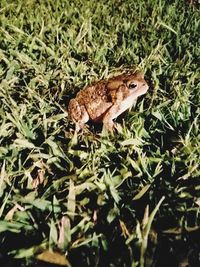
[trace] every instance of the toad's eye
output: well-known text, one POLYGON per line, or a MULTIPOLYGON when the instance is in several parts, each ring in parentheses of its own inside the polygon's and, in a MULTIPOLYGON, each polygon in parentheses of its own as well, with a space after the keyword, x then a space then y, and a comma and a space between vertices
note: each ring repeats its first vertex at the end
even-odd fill
POLYGON ((129 85, 129 89, 135 89, 137 86, 137 84, 135 83, 130 83, 129 85))

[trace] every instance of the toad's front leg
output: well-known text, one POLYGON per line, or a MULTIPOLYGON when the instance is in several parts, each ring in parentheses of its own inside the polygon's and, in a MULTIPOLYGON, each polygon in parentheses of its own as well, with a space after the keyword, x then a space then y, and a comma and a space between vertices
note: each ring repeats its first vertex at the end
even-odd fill
POLYGON ((122 85, 118 90, 117 92, 111 93, 112 100, 113 104, 105 115, 103 119, 103 123, 108 130, 112 132, 115 126, 114 122, 113 121, 117 116, 121 114, 121 105, 123 98, 123 92, 124 88, 122 85))
POLYGON ((103 119, 103 124, 105 125, 106 129, 107 129, 112 132, 113 132, 113 130, 115 127, 115 122, 114 124, 113 119, 117 118, 116 117, 116 114, 119 113, 120 107, 120 105, 113 105, 105 115, 103 119))

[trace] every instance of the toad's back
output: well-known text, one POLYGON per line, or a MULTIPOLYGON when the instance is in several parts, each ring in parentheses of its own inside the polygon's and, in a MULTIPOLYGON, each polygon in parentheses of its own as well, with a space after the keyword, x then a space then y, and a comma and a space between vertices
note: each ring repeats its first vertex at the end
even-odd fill
POLYGON ((106 85, 108 83, 105 81, 101 81, 93 85, 89 86, 82 90, 77 94, 76 99, 79 103, 80 105, 84 105, 86 109, 91 120, 97 121, 101 120, 101 118, 106 111, 112 104, 112 100, 110 94, 106 85))

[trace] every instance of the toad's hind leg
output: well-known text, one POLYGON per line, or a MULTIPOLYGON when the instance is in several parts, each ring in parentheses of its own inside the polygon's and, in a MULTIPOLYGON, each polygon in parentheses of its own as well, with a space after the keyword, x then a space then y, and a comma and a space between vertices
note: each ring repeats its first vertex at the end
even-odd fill
POLYGON ((79 131, 83 126, 89 119, 89 116, 87 111, 84 105, 80 105, 76 99, 71 99, 69 103, 68 110, 72 120, 76 125, 76 131, 79 131))

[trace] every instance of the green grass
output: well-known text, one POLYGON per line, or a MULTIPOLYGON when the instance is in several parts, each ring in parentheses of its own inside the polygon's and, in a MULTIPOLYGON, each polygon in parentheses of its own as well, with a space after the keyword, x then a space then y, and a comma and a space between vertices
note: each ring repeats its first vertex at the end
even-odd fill
POLYGON ((59 261, 67 266, 141 266, 177 266, 186 257, 191 266, 200 266, 200 214, 200 136, 199 125, 200 103, 200 19, 199 2, 194 7, 183 0, 166 1, 162 0, 132 1, 83 1, 1 0, 0 9, 0 186, 0 266, 36 266, 37 258, 49 261, 49 256, 45 256, 48 250, 52 251, 55 263, 59 261), (138 100, 136 107, 118 118, 118 132, 114 135, 109 135, 101 126, 90 123, 87 129, 77 135, 66 111, 69 100, 83 87, 94 81, 114 75, 135 66, 143 70, 151 88, 146 95, 138 100), (66 255, 66 262, 62 255, 66 255))

